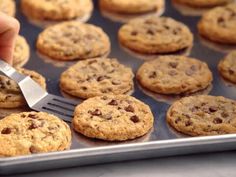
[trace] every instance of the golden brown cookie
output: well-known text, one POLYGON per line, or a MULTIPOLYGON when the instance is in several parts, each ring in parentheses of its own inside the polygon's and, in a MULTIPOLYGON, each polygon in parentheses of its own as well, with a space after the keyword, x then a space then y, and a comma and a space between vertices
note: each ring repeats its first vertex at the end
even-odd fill
POLYGON ((226 44, 236 44, 236 37, 235 33, 236 29, 236 3, 234 3, 226 6, 218 7, 215 8, 205 13, 198 24, 198 30, 201 35, 213 41, 226 44))
POLYGON ((80 61, 62 73, 60 81, 60 86, 62 90, 71 95, 82 98, 88 98, 105 94, 124 94, 133 89, 133 79, 134 75, 131 68, 125 66, 119 63, 117 59, 113 59, 107 58, 108 59, 99 58, 91 59, 80 61))
POLYGON ((128 48, 141 53, 154 54, 173 53, 192 46, 193 36, 188 27, 180 22, 168 17, 162 17, 150 16, 146 18, 140 18, 132 20, 126 24, 121 27, 118 34, 119 40, 122 45, 128 48))
POLYGON ((70 148, 71 142, 71 132, 69 126, 60 119, 50 114, 42 112, 22 112, 24 113, 12 114, 0 120, 0 142, 1 146, 0 151, 0 157, 10 157, 14 156, 27 155, 39 153, 43 153, 55 151, 62 151, 70 148))
POLYGON ((216 6, 225 5, 229 3, 233 2, 233 0, 173 0, 173 2, 182 4, 194 7, 203 8, 207 8, 216 6))
POLYGON ((73 120, 73 126, 76 131, 88 137, 100 139, 110 141, 122 141, 136 138, 145 135, 153 126, 154 119, 152 113, 150 109, 147 105, 131 96, 121 95, 105 95, 91 98, 85 101, 81 104, 76 107, 73 120))
POLYGON ((103 30, 99 27, 89 24, 84 24, 77 21, 71 21, 69 22, 65 22, 55 25, 46 28, 43 32, 39 34, 37 42, 37 49, 43 54, 53 59, 62 60, 70 60, 83 59, 99 57, 108 54, 110 51, 110 42, 108 37, 103 30))
POLYGON ((192 93, 204 89, 210 85, 213 79, 213 76, 206 63, 196 59, 183 56, 177 56, 172 55, 168 56, 162 56, 156 59, 149 61, 145 62, 137 71, 137 79, 142 86, 154 92, 164 94, 171 94, 192 93))
POLYGON ((236 51, 233 51, 227 55, 224 59, 220 61, 218 65, 218 69, 221 75, 228 80, 232 82, 236 83, 236 51))
POLYGON ((125 0, 100 0, 99 2, 102 9, 110 11, 119 13, 132 14, 145 13, 155 11, 157 11, 163 8, 164 4, 164 0, 125 0))
POLYGON ((22 10, 25 15, 29 18, 31 19, 44 20, 68 20, 82 17, 87 15, 91 13, 93 9, 93 4, 91 0, 48 0, 22 0, 21 3, 22 10))
POLYGON ((10 16, 15 16, 16 7, 15 6, 15 2, 12 0, 0 0, 0 12, 2 12, 10 16))
MULTIPOLYGON (((15 81, 12 80, 5 76, 1 75, 0 76, 0 108, 15 108, 22 107, 26 105, 26 102, 22 94, 20 89, 15 81)), ((43 88, 46 89, 46 85, 45 78, 41 75, 34 71, 28 70, 21 68, 16 69, 21 73, 29 76, 35 81, 43 88)))
POLYGON ((30 49, 28 44, 25 38, 24 37, 19 35, 20 36, 17 36, 14 50, 13 57, 13 66, 16 67, 21 67, 29 60, 30 54, 30 49))
POLYGON ((186 97, 180 100, 175 102, 169 109, 167 113, 167 120, 170 125, 178 131, 188 135, 195 136, 217 135, 224 134, 236 133, 236 102, 233 100, 218 96, 207 96, 196 96, 186 97))

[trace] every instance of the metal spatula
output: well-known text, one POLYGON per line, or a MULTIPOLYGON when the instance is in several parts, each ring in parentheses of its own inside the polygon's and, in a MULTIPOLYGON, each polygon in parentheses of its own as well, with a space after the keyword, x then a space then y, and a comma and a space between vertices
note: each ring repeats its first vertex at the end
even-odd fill
POLYGON ((0 60, 0 71, 5 75, 15 81, 19 86, 24 96, 29 107, 34 110, 38 111, 47 112, 53 114, 57 116, 65 121, 70 122, 73 116, 75 106, 79 103, 76 101, 64 98, 54 95, 50 94, 43 89, 33 80, 28 76, 23 75, 18 72, 12 67, 4 61, 0 60))

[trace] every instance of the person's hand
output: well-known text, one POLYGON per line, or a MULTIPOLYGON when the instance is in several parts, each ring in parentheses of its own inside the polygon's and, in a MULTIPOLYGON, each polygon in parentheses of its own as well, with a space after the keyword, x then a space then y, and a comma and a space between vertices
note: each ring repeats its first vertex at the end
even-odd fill
POLYGON ((10 64, 12 64, 13 55, 15 43, 16 38, 18 34, 20 27, 20 25, 18 21, 14 18, 6 15, 0 12, 0 59, 2 59, 9 63, 10 64))

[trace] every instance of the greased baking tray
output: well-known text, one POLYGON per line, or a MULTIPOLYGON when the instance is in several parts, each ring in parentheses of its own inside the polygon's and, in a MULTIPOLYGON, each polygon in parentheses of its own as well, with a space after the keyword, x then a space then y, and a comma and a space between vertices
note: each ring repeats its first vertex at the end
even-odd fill
MULTIPOLYGON (((158 95, 154 95, 141 88, 135 80, 135 87, 133 96, 145 102, 150 106, 155 117, 155 121, 154 128, 146 135, 135 140, 119 143, 114 143, 91 139, 85 137, 73 132, 73 141, 71 149, 66 151, 7 158, 0 158, 0 174, 5 174, 20 173, 41 170, 92 164, 105 163, 119 161, 140 159, 176 155, 229 150, 236 150, 236 134, 216 136, 200 137, 188 137, 176 132, 166 122, 165 118, 166 112, 171 103, 177 97, 165 97, 158 95)), ((212 95, 222 95, 232 99, 236 99, 236 87, 228 83, 222 79, 217 71, 217 65, 219 61, 232 47, 228 46, 218 46, 207 41, 198 36, 196 25, 200 17, 194 16, 200 12, 189 9, 184 9, 183 13, 191 13, 186 16, 176 10, 177 7, 173 7, 170 1, 167 1, 164 15, 172 17, 187 24, 195 35, 194 46, 189 52, 191 56, 207 62, 214 75, 214 81, 211 87, 207 88, 203 93, 208 93, 212 95)), ((44 75, 47 80, 47 88, 50 93, 66 96, 59 90, 59 79, 61 72, 65 70, 72 63, 54 62, 41 56, 36 52, 35 43, 37 36, 43 29, 28 22, 19 9, 19 1, 17 1, 18 6, 17 17, 21 23, 21 34, 26 37, 31 47, 31 60, 26 64, 26 68, 35 70, 44 75)), ((101 26, 110 37, 112 48, 111 52, 109 56, 118 58, 120 62, 128 66, 132 67, 135 73, 137 69, 144 61, 141 57, 125 50, 119 44, 117 38, 117 32, 122 23, 110 21, 111 16, 104 17, 105 14, 101 15, 96 1, 94 1, 95 7, 91 18, 88 22, 96 25, 101 26)), ((119 20, 116 16, 115 20, 119 20)))

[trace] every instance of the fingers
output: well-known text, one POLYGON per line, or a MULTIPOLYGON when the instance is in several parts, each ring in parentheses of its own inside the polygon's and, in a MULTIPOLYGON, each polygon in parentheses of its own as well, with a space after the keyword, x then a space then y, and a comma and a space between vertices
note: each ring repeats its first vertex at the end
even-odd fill
POLYGON ((2 59, 9 63, 10 64, 12 64, 15 41, 19 31, 20 27, 20 25, 18 21, 14 18, 6 15, 0 12, 0 59, 2 59))

